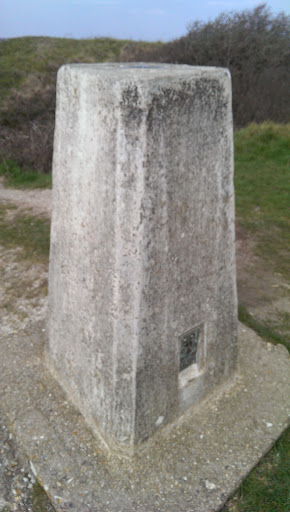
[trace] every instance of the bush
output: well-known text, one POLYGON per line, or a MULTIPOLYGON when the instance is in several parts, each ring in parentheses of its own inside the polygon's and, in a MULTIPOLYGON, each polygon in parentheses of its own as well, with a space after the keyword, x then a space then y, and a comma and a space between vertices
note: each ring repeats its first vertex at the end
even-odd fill
POLYGON ((20 92, 14 91, 0 112, 0 155, 5 158, 11 158, 17 162, 21 167, 37 170, 43 173, 49 173, 51 169, 55 110, 55 84, 50 84, 33 94, 25 96, 20 92))

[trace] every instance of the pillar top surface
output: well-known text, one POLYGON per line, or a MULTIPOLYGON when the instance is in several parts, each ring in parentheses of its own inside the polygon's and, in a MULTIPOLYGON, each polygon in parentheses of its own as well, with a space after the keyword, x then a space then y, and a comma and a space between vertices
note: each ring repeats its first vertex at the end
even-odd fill
POLYGON ((60 73, 64 69, 68 69, 75 72, 83 74, 93 74, 97 76, 102 76, 102 78, 125 78, 125 77, 139 80, 143 80, 148 78, 181 77, 222 77, 229 76, 229 72, 226 68, 193 66, 176 64, 154 63, 135 62, 123 63, 108 63, 78 63, 66 64, 60 68, 60 73))

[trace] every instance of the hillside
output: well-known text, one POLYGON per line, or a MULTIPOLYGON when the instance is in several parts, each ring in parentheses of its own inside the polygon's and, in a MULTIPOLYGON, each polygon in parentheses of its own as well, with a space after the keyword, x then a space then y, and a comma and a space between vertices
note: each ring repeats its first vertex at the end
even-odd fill
MULTIPOLYGON (((88 63, 109 61, 113 62, 122 56, 122 51, 130 45, 130 41, 107 38, 77 39, 45 37, 23 37, 3 40, 0 43, 0 66, 1 70, 0 81, 0 105, 3 106, 4 102, 11 93, 17 91, 23 94, 35 93, 40 86, 44 84, 48 85, 55 82, 56 71, 63 63, 78 62, 88 62, 88 63)), ((140 49, 144 50, 154 47, 154 43, 137 43, 136 44, 140 49)))

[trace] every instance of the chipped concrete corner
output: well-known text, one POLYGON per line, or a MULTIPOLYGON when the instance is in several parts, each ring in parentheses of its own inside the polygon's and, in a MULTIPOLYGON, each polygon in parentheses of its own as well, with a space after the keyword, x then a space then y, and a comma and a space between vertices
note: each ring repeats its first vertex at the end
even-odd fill
POLYGON ((197 403, 213 389, 230 378, 236 369, 237 351, 237 311, 234 234, 233 146, 230 75, 226 69, 169 65, 117 64, 81 65, 62 66, 58 74, 56 123, 53 170, 53 203, 49 281, 49 340, 46 353, 51 369, 92 426, 100 433, 112 450, 129 452, 163 426, 174 421, 189 407, 197 403), (180 336, 199 326, 202 337, 191 365, 180 372, 180 336))

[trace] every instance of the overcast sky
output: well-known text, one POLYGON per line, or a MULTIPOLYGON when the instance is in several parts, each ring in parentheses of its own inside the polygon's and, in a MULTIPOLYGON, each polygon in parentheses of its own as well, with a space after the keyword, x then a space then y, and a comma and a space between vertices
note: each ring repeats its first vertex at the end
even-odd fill
MULTIPOLYGON (((188 24, 196 20, 206 21, 225 11, 250 9, 261 3, 262 1, 248 0, 117 0, 0 0, 0 38, 14 37, 32 35, 84 38, 107 36, 116 38, 140 40, 168 40, 185 34, 188 24)), ((283 11, 289 14, 290 10, 290 0, 270 0, 267 4, 274 14, 283 11)))

